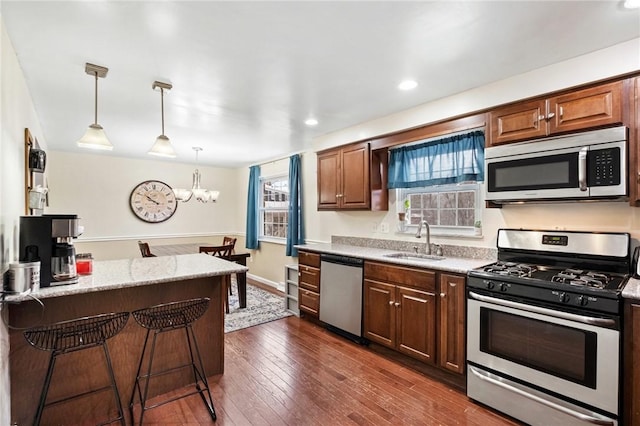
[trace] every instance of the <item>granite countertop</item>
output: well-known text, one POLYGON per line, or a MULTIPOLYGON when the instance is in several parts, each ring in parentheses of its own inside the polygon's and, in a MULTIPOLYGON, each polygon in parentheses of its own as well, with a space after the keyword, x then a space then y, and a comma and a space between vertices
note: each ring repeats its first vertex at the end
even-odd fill
POLYGON ((418 267, 466 274, 470 270, 494 262, 492 259, 476 259, 448 256, 445 251, 445 260, 416 260, 385 257, 386 254, 395 253, 399 252, 399 250, 365 247, 331 243, 320 243, 318 244, 308 244, 295 246, 299 249, 313 252, 333 254, 349 256, 369 260, 381 261, 401 265, 418 267))
POLYGON ((622 297, 626 299, 631 299, 640 302, 640 279, 633 277, 629 279, 622 292, 622 297))
POLYGON ((78 284, 66 285, 42 288, 33 292, 6 296, 5 301, 11 303, 16 303, 36 298, 40 299, 132 287, 199 278, 217 276, 249 271, 244 266, 205 254, 189 254, 185 255, 165 256, 101 261, 93 261, 93 275, 80 276, 78 284))

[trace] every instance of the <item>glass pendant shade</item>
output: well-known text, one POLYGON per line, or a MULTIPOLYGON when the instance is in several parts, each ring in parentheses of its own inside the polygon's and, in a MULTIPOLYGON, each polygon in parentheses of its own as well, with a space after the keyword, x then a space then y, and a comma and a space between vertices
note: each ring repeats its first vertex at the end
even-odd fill
POLYGON ((162 131, 161 135, 157 137, 155 143, 148 152, 148 154, 161 157, 172 158, 176 157, 175 151, 169 139, 165 134, 164 124, 164 90, 172 90, 172 84, 155 81, 152 85, 152 90, 160 89, 161 99, 161 127, 162 131))
POLYGON ((104 130, 97 122, 98 100, 98 78, 105 78, 108 72, 108 68, 88 63, 85 63, 85 72, 89 75, 94 76, 95 80, 94 103, 94 123, 90 125, 81 139, 76 142, 78 147, 102 150, 113 150, 113 146, 108 139, 104 130))
POLYGON ((157 138, 153 146, 148 152, 148 154, 162 157, 175 158, 176 154, 174 149, 170 142, 169 138, 164 135, 157 136, 157 138))
POLYGON ((103 128, 98 124, 91 124, 81 139, 77 141, 77 146, 85 148, 97 149, 102 150, 113 150, 113 145, 109 141, 103 128))
POLYGON ((177 200, 183 202, 187 202, 191 199, 193 194, 191 190, 174 188, 173 191, 175 196, 177 200))

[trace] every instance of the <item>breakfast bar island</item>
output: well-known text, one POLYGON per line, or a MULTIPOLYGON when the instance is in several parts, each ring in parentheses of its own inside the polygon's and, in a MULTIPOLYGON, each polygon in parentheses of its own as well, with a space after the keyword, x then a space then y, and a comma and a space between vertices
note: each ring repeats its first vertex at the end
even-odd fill
MULTIPOLYGON (((94 262, 92 275, 82 276, 77 284, 39 289, 29 294, 11 295, 4 300, 8 305, 2 327, 8 327, 10 346, 9 361, 11 396, 11 422, 17 424, 32 424, 47 369, 50 353, 30 346, 23 334, 25 329, 88 316, 113 312, 128 312, 164 303, 207 297, 210 301, 207 311, 193 325, 207 376, 222 374, 224 370, 224 286, 222 277, 234 273, 246 273, 247 267, 203 254, 182 255, 94 262)), ((59 399, 71 394, 102 387, 109 383, 101 347, 97 347, 60 356, 56 363, 48 399, 59 399)), ((129 319, 123 330, 107 342, 117 383, 126 417, 146 332, 133 318, 129 319)), ((87 397, 52 406, 45 410, 43 424, 79 424, 92 423, 94 419, 106 419, 116 408, 110 392, 100 392, 87 397)), ((154 371, 181 364, 189 356, 184 334, 169 333, 158 336, 158 348, 154 360, 154 371)), ((150 396, 162 395, 192 383, 191 371, 178 372, 154 378, 149 389, 150 396)))

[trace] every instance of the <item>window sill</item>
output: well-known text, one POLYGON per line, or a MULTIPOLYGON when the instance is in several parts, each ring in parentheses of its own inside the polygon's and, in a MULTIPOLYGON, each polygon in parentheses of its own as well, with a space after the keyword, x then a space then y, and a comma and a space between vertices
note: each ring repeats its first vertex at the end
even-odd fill
POLYGON ((286 239, 280 238, 260 237, 258 242, 262 242, 275 244, 286 245, 286 239))
MULTIPOLYGON (((440 231, 440 232, 436 229, 432 229, 430 233, 431 237, 446 238, 453 238, 476 239, 483 239, 483 233, 478 234, 474 231, 464 232, 457 233, 449 231, 440 231)), ((398 227, 395 233, 396 235, 415 236, 417 231, 417 227, 407 227, 403 230, 400 229, 401 224, 398 224, 398 227)))

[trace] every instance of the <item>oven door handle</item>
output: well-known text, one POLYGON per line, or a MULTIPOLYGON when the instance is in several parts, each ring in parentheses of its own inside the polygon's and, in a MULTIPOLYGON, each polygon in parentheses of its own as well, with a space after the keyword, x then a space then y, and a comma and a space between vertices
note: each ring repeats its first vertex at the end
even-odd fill
POLYGON ((609 328, 616 329, 617 323, 614 319, 592 317, 563 312, 537 306, 524 304, 519 303, 503 299, 481 295, 470 290, 469 295, 473 299, 498 305, 540 314, 551 316, 558 318, 579 322, 591 325, 609 328))
POLYGON ((486 375, 472 366, 469 367, 470 372, 479 379, 506 390, 539 403, 585 422, 596 425, 611 426, 615 424, 613 421, 599 418, 584 414, 558 404, 554 402, 539 397, 509 384, 493 378, 486 375))

